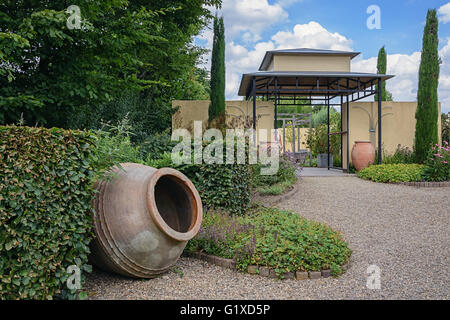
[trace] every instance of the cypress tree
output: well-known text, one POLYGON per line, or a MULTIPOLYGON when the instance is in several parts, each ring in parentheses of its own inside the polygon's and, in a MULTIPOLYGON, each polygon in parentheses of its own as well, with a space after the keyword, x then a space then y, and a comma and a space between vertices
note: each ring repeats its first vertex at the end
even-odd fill
MULTIPOLYGON (((380 74, 386 74, 387 70, 387 56, 384 45, 379 51, 378 55, 377 66, 377 73, 380 74)), ((386 90, 386 83, 384 80, 382 83, 382 89, 381 87, 382 93, 381 100, 384 101, 392 101, 392 94, 386 90)), ((375 96, 375 101, 378 101, 378 93, 375 96)), ((377 91, 378 92, 378 85, 376 85, 377 91)))
POLYGON ((438 144, 438 85, 440 69, 440 60, 438 54, 438 46, 439 42, 438 35, 438 20, 436 14, 436 9, 428 10, 426 26, 423 37, 423 46, 420 66, 419 71, 418 98, 418 105, 415 117, 417 121, 415 135, 414 148, 417 162, 422 163, 426 160, 428 153, 434 144, 438 144))
POLYGON ((211 90, 210 97, 211 103, 209 107, 209 119, 210 123, 216 119, 225 115, 225 34, 223 17, 218 18, 216 14, 214 21, 214 35, 211 66, 211 90))

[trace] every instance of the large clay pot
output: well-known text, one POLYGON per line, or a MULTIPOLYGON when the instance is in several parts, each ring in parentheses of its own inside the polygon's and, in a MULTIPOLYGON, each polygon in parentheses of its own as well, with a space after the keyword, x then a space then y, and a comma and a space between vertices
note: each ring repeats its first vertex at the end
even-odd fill
POLYGON ((352 162, 357 171, 359 171, 365 168, 374 163, 375 157, 375 151, 374 147, 370 141, 356 141, 353 147, 351 154, 352 162))
POLYGON ((94 202, 95 212, 93 216, 95 239, 91 245, 92 253, 90 257, 93 264, 105 270, 131 277, 144 278, 152 278, 166 271, 176 263, 188 241, 198 233, 202 219, 202 204, 198 193, 191 181, 180 172, 169 168, 157 169, 139 164, 123 163, 122 169, 114 168, 116 174, 114 178, 97 183, 98 194, 94 202))

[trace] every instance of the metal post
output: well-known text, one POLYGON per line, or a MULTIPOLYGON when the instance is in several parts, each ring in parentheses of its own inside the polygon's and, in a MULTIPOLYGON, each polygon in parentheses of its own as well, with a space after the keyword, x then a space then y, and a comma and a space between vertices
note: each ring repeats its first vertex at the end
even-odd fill
POLYGON ((257 146, 256 137, 256 77, 253 77, 252 82, 253 82, 252 86, 253 94, 253 125, 254 133, 253 131, 254 144, 255 148, 257 146))
MULTIPOLYGON (((312 115, 310 112, 309 117, 309 134, 312 134, 312 115)), ((310 155, 309 153, 310 157, 309 157, 310 159, 310 166, 312 166, 312 151, 310 148, 310 155)))
POLYGON ((381 164, 382 162, 382 80, 383 79, 379 78, 378 83, 378 163, 381 164))
POLYGON ((295 143, 296 141, 295 134, 295 115, 293 115, 292 118, 292 125, 293 139, 292 144, 293 150, 294 155, 296 151, 295 143))
POLYGON ((328 119, 327 124, 328 130, 327 139, 328 157, 327 162, 328 170, 330 170, 330 104, 329 95, 327 95, 327 121, 328 119))
POLYGON ((340 137, 341 143, 341 166, 343 169, 343 134, 342 136, 343 128, 343 97, 341 94, 340 99, 341 104, 340 113, 341 122, 340 129, 341 133, 340 137))
MULTIPOLYGON (((347 140, 347 172, 349 172, 350 168, 349 166, 350 162, 349 156, 350 158, 350 152, 349 150, 350 146, 349 145, 350 141, 349 137, 350 131, 349 122, 350 100, 348 95, 347 93, 346 100, 347 109, 346 112, 346 122, 347 140)), ((350 82, 349 84, 349 79, 347 79, 347 88, 349 88, 350 82)))

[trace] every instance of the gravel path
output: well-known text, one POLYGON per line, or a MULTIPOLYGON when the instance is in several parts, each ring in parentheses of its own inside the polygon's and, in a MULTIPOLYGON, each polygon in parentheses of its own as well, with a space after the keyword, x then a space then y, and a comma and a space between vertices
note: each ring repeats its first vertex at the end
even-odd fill
POLYGON ((331 278, 316 280, 297 281, 289 280, 281 281, 238 273, 189 258, 180 258, 176 267, 184 273, 182 279, 178 273, 170 272, 160 278, 145 281, 127 279, 95 270, 88 278, 85 288, 91 299, 450 299, 449 269, 450 245, 450 188, 417 188, 395 185, 378 184, 361 180, 355 177, 304 177, 299 183, 299 192, 292 198, 282 203, 279 207, 296 211, 305 217, 326 223, 333 228, 342 232, 353 252, 350 269, 338 279, 331 278), (381 268, 381 290, 370 290, 366 288, 366 268, 373 263, 381 268))

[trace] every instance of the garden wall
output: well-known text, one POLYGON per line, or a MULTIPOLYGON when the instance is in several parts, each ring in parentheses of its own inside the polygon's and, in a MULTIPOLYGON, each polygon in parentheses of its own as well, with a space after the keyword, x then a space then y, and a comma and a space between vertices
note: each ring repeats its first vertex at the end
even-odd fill
MULTIPOLYGON (((394 154, 399 144, 403 147, 407 147, 412 150, 414 143, 415 130, 416 122, 415 115, 417 107, 417 102, 383 102, 382 137, 384 151, 388 154, 394 154)), ((378 121, 378 102, 355 102, 350 104, 349 121, 350 125, 349 146, 349 154, 351 157, 351 151, 355 141, 372 141, 377 147, 378 143, 378 131, 377 127, 378 121), (376 132, 371 133, 369 132, 371 120, 376 132)), ((347 149, 346 136, 343 134, 343 163, 345 169, 347 162, 347 149)), ((439 115, 438 122, 439 142, 441 139, 441 105, 439 102, 439 115)), ((344 106, 343 111, 343 130, 346 131, 346 109, 344 106)))
MULTIPOLYGON (((192 132, 193 132, 194 121, 202 121, 205 125, 208 121, 208 109, 211 102, 207 100, 197 101, 183 101, 179 100, 171 102, 174 108, 180 107, 174 115, 172 119, 172 129, 185 128, 192 132)), ((253 103, 250 101, 226 101, 226 120, 230 127, 237 128, 243 128, 242 123, 242 118, 253 119, 253 103)), ((274 104, 270 101, 257 101, 257 130, 262 129, 268 130, 268 135, 274 127, 274 104)), ((266 141, 270 141, 270 136, 268 136, 266 141)))

